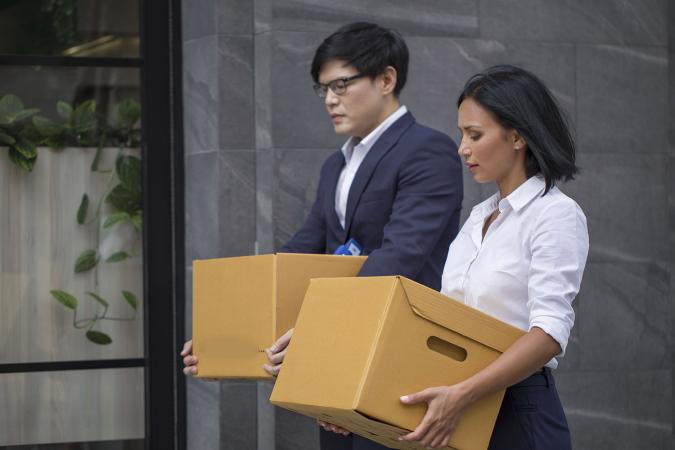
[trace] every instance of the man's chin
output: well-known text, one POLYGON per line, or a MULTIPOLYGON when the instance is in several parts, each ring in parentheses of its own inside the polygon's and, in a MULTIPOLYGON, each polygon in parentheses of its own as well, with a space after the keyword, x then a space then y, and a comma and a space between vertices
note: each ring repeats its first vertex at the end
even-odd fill
POLYGON ((335 134, 342 136, 350 136, 351 134, 351 128, 348 127, 343 124, 337 124, 339 125, 334 125, 334 130, 335 134))

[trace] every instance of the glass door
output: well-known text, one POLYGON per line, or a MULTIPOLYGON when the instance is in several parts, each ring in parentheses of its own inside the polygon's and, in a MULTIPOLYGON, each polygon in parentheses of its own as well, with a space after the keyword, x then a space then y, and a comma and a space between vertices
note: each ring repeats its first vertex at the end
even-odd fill
MULTIPOLYGON (((144 101, 150 98, 144 86, 147 43, 142 41, 141 18, 144 5, 137 0, 0 0, 0 219, 0 369, 0 449, 135 449, 150 448, 148 428, 157 427, 149 394, 153 376, 175 376, 160 347, 174 347, 182 338, 175 315, 156 315, 154 322, 148 322, 153 300, 168 295, 177 303, 174 287, 181 282, 174 280, 163 293, 150 291, 147 273, 175 272, 165 256, 149 247, 148 223, 163 221, 177 212, 171 205, 155 207, 150 217, 147 206, 153 201, 146 190, 149 180, 176 169, 159 161, 154 168, 147 165, 154 150, 145 122, 144 101), (168 342, 159 342, 151 330, 167 327, 175 331, 168 342)), ((153 242, 162 237, 170 252, 181 233, 156 232, 153 242)), ((180 385, 168 396, 175 407, 181 391, 180 385)), ((169 434, 174 442, 176 417, 173 413, 169 434)), ((170 153, 181 149, 165 148, 161 151, 170 153)))

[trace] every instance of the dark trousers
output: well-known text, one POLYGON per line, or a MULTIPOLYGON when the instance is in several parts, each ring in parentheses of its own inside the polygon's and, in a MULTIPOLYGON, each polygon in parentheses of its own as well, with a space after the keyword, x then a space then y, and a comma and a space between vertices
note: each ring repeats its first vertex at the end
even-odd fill
POLYGON ((321 450, 389 450, 389 448, 357 435, 351 434, 346 436, 331 432, 326 431, 321 427, 320 434, 320 446, 321 450))
POLYGON ((488 450, 571 450, 571 442, 569 430, 563 409, 557 393, 553 376, 549 368, 544 368, 521 382, 507 389, 493 432, 488 450))
MULTIPOLYGON (((490 442, 489 450, 572 450, 569 430, 550 369, 544 368, 521 382, 507 389, 490 442)), ((356 435, 345 436, 320 429, 321 450, 380 450, 388 448, 356 435)))

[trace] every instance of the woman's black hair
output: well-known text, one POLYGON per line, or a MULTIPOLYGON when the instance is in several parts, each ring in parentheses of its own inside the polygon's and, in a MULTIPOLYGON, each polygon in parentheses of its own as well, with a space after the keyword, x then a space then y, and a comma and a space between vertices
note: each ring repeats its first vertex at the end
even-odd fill
POLYGON ((407 45, 401 36, 396 31, 384 28, 376 24, 365 22, 355 22, 343 26, 325 39, 316 50, 311 66, 311 75, 314 81, 318 83, 319 73, 323 65, 332 60, 343 60, 356 68, 360 73, 373 79, 382 73, 388 66, 392 66, 397 72, 397 80, 393 95, 398 96, 406 83, 409 57, 407 45))
POLYGON ((505 129, 515 130, 527 143, 525 162, 526 176, 542 175, 546 184, 545 195, 557 181, 573 179, 578 170, 575 164, 575 144, 570 132, 567 121, 552 94, 540 79, 526 70, 510 65, 497 65, 489 68, 469 79, 465 85, 457 101, 458 108, 466 98, 471 98, 491 113, 505 129))

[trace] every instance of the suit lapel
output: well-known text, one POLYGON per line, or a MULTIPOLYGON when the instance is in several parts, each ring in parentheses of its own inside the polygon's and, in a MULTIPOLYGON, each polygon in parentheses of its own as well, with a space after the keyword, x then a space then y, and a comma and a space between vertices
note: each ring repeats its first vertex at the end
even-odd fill
POLYGON ((401 136, 415 121, 411 113, 407 112, 389 127, 373 146, 364 159, 356 173, 349 192, 346 212, 345 225, 345 235, 348 236, 355 211, 361 196, 381 158, 394 146, 401 136))

